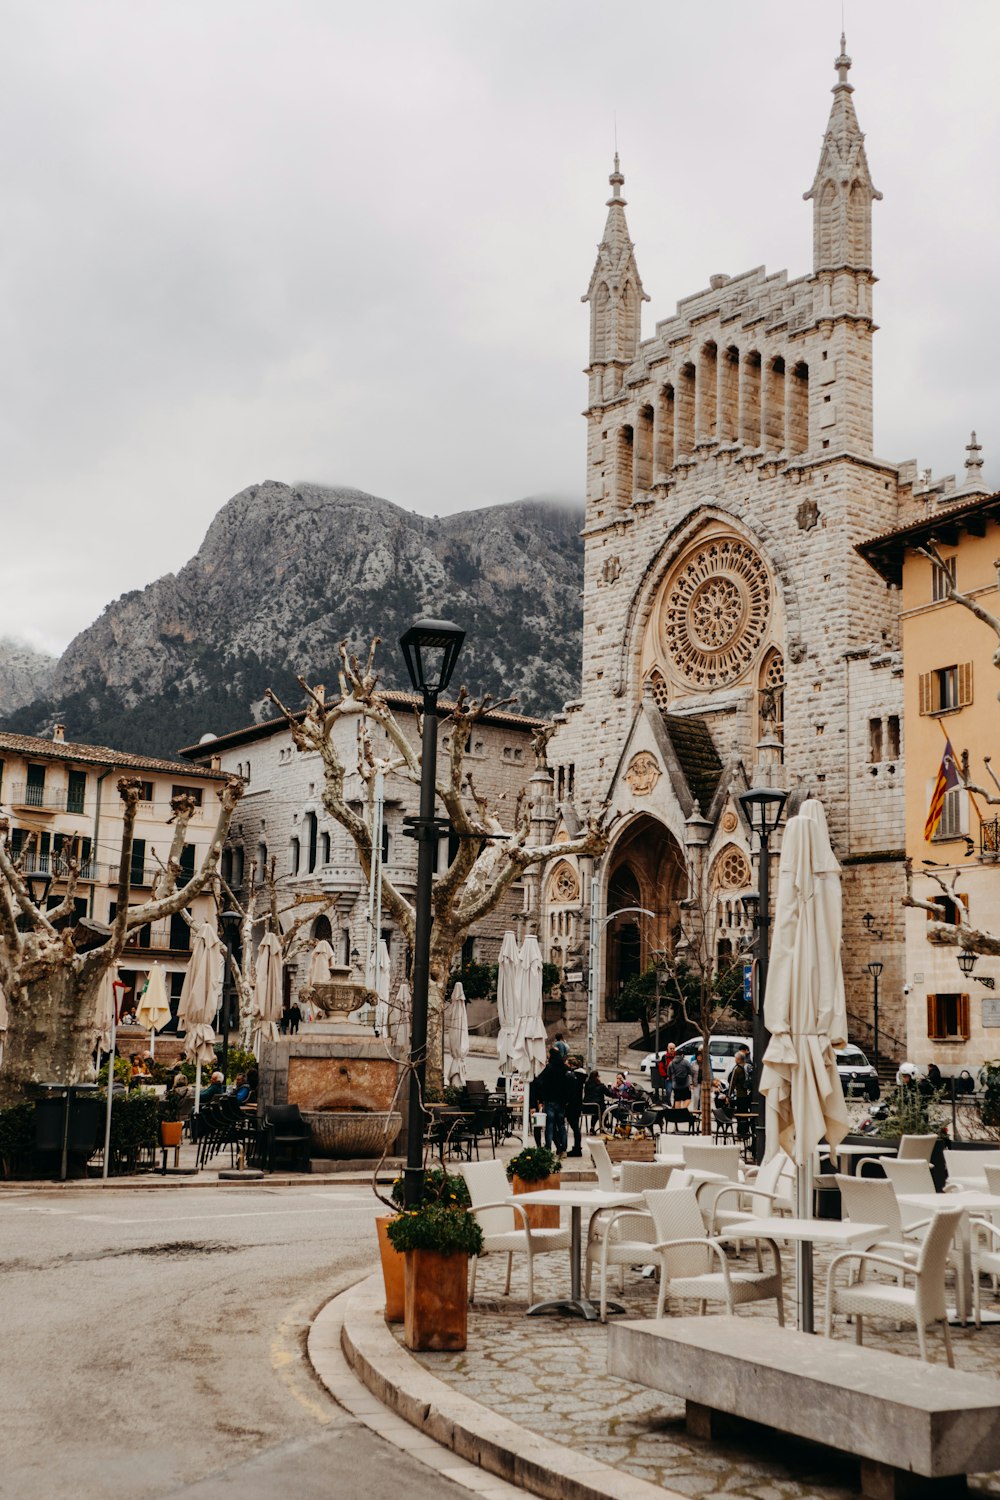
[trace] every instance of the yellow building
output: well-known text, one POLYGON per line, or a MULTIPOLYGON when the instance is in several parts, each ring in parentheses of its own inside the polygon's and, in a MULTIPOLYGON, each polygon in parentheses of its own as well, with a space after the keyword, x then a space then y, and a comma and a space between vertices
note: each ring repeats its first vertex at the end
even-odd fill
MULTIPOLYGON (((914 871, 914 897, 925 900, 941 898, 941 888, 925 874, 931 867, 966 900, 971 925, 1000 934, 1000 840, 997 808, 958 784, 945 789, 935 832, 926 837, 928 816, 942 763, 950 744, 957 768, 968 751, 971 781, 993 787, 984 760, 1000 748, 1000 673, 992 661, 999 642, 990 627, 948 596, 949 583, 994 615, 1000 614, 997 560, 1000 556, 1000 494, 967 498, 862 544, 858 550, 889 585, 901 589, 901 636, 904 676, 906 850, 914 871), (917 550, 931 541, 946 565, 942 569, 917 550)), ((992 986, 1000 972, 999 962, 981 956, 969 976, 959 969, 957 944, 929 939, 930 913, 912 908, 906 912, 907 1056, 919 1065, 936 1062, 944 1075, 977 1070, 984 1060, 1000 1056, 1000 991, 992 986)), ((871 735, 886 733, 883 722, 871 720, 871 735)), ((956 919, 948 901, 941 920, 956 919)), ((872 760, 880 759, 881 746, 870 746, 872 760)), ((957 783, 957 769, 945 779, 957 783)))
MULTIPOLYGON (((135 906, 151 899, 151 884, 172 846, 171 797, 178 791, 190 792, 197 803, 182 856, 182 869, 193 872, 199 867, 210 844, 218 816, 217 790, 228 779, 220 772, 94 745, 67 743, 62 725, 55 725, 53 739, 0 732, 0 811, 8 820, 10 849, 26 874, 49 875, 52 881, 49 903, 54 905, 65 893, 65 870, 58 855, 67 839, 78 843, 81 872, 76 894, 77 915, 108 924, 114 916, 123 829, 123 804, 116 785, 121 777, 138 778, 144 785, 134 830, 131 866, 131 901, 135 906)), ((120 965, 127 1006, 136 1003, 152 962, 162 964, 174 1013, 188 962, 190 928, 181 913, 132 932, 120 965)), ((192 917, 203 920, 214 909, 211 896, 201 895, 193 904, 192 917)))

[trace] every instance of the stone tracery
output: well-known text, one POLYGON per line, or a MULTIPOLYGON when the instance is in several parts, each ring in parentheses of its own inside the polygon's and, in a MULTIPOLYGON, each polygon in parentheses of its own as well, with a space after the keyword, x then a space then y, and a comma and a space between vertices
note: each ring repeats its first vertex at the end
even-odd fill
POLYGON ((754 660, 765 638, 771 615, 771 588, 766 567, 758 552, 745 541, 729 535, 696 545, 680 562, 667 589, 661 612, 661 640, 676 673, 693 686, 707 689, 736 681, 754 660))

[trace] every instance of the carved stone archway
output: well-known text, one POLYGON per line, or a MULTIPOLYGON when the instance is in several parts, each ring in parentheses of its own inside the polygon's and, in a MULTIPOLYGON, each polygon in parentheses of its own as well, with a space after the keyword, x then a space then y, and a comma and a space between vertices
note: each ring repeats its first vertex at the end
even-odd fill
POLYGON ((679 917, 678 904, 686 892, 687 878, 683 852, 669 829, 653 816, 644 814, 631 820, 609 850, 603 911, 607 914, 638 906, 655 914, 650 918, 628 912, 619 919, 613 917, 606 923, 600 1012, 608 1021, 616 1018, 616 1000, 624 984, 634 974, 641 974, 650 966, 654 949, 671 951, 679 917))

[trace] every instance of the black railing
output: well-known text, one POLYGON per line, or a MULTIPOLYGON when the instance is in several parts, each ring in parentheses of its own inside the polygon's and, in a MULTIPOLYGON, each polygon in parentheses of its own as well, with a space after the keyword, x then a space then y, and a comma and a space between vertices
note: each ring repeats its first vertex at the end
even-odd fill
POLYGON ((983 821, 980 825, 980 854, 1000 854, 1000 816, 991 820, 983 821))
MULTIPOLYGON (((879 1025, 879 1036, 880 1054, 883 1049, 905 1059, 907 1051, 907 1046, 905 1041, 886 1031, 879 1025)), ((864 1027, 871 1042, 874 1042, 874 1024, 866 1018, 848 1010, 847 1014, 849 1022, 854 1026, 864 1027)))

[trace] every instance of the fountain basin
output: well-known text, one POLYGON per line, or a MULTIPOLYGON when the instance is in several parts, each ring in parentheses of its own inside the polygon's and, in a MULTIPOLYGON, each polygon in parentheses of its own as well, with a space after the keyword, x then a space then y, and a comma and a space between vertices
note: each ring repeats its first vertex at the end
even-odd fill
POLYGON ((315 1111, 301 1110, 302 1115, 310 1127, 313 1154, 320 1157, 347 1159, 369 1158, 376 1159, 392 1149, 402 1127, 402 1115, 395 1111, 347 1111, 331 1110, 315 1111))

